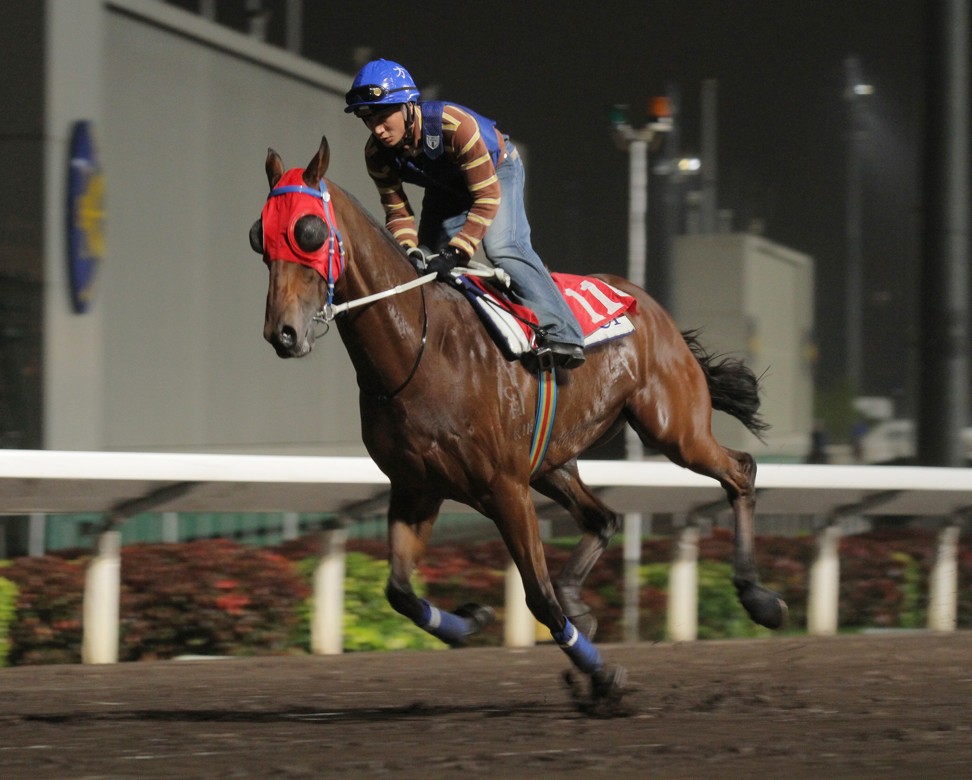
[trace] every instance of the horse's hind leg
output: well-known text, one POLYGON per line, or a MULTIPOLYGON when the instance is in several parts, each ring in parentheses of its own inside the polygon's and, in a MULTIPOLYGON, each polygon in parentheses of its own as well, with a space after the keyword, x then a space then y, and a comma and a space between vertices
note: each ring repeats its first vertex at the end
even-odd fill
POLYGON ((415 594, 411 584, 411 578, 424 553, 441 504, 441 500, 431 500, 416 493, 407 493, 396 489, 393 484, 388 517, 389 522, 390 572, 385 594, 392 607, 426 631, 452 646, 462 645, 471 634, 481 630, 495 618, 492 609, 474 604, 466 604, 453 613, 440 610, 415 594))
POLYGON ((725 490, 734 514, 735 525, 734 536, 733 580, 740 602, 750 616, 757 624, 773 629, 779 628, 784 622, 787 614, 786 604, 778 595, 760 585, 755 553, 755 487, 756 463, 750 454, 722 447, 715 444, 729 459, 729 468, 712 473, 707 469, 691 468, 719 479, 725 490))
POLYGON ((576 459, 538 479, 533 485, 539 492, 555 501, 568 510, 582 531, 582 537, 562 569, 554 580, 554 587, 558 601, 571 622, 592 639, 596 633, 597 621, 589 606, 582 600, 580 594, 584 581, 618 529, 620 522, 619 516, 602 503, 579 478, 576 459))
POLYGON ((756 463, 750 454, 722 447, 711 436, 693 446, 683 448, 682 455, 686 458, 685 465, 694 471, 717 479, 724 488, 734 515, 734 533, 733 580, 740 602, 755 623, 773 629, 780 628, 786 619, 787 605, 778 595, 760 585, 755 555, 755 508, 756 500, 755 485, 756 463))
POLYGON ((687 382, 682 386, 678 401, 672 400, 669 404, 666 430, 644 422, 659 418, 657 414, 638 414, 638 407, 629 403, 628 419, 646 445, 658 447, 675 463, 717 480, 725 491, 734 515, 734 582, 740 602, 757 625, 778 629, 786 619, 787 607, 778 594, 760 586, 755 556, 754 528, 756 495, 755 486, 756 463, 750 454, 722 447, 711 434, 708 395, 694 396, 687 382))

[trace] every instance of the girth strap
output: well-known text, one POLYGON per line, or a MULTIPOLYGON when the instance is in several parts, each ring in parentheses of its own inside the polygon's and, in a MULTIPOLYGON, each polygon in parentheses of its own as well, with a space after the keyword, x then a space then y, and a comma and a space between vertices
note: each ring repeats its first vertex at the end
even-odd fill
POLYGON ((530 452, 531 479, 537 472, 544 459, 549 444, 554 423, 557 400, 557 388, 556 375, 554 369, 548 368, 538 370, 538 397, 535 423, 530 452))

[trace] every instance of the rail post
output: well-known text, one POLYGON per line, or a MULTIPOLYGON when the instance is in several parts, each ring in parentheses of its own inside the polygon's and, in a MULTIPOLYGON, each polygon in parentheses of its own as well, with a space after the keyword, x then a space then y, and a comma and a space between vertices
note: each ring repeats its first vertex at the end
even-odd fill
POLYGON ((838 551, 841 534, 841 528, 837 522, 829 522, 819 533, 817 539, 817 555, 810 568, 807 611, 807 632, 812 635, 827 636, 836 634, 838 626, 840 565, 838 551))
POLYGON ((698 622, 698 544, 700 534, 698 524, 689 520, 686 525, 679 530, 670 571, 667 616, 667 635, 671 641, 693 641, 697 638, 698 622))
POLYGON ((346 526, 340 522, 321 531, 322 554, 315 569, 313 579, 313 612, 311 630, 311 649, 314 654, 328 655, 341 654, 343 649, 344 584, 345 574, 345 553, 348 531, 346 526))
POLYGON ((97 553, 86 569, 82 616, 82 661, 86 664, 105 664, 116 663, 118 658, 120 598, 120 558, 121 536, 120 531, 108 530, 100 534, 97 541, 97 553))
POLYGON ((525 591, 520 573, 515 564, 511 560, 506 568, 505 583, 505 594, 504 643, 506 647, 530 647, 536 644, 536 620, 527 605, 525 591))
POLYGON ((930 575, 929 590, 928 628, 937 631, 955 631, 957 621, 958 565, 958 546, 961 528, 955 523, 947 523, 939 530, 934 564, 930 575))

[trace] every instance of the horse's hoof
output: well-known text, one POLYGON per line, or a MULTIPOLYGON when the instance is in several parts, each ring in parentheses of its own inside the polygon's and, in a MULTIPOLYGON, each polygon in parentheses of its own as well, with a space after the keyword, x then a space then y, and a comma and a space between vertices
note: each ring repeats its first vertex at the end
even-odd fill
POLYGON ((788 614, 788 607, 781 597, 776 593, 756 584, 735 582, 739 600, 753 621, 762 626, 772 629, 778 629, 785 624, 788 614))
POLYGON ((574 704, 580 712, 591 717, 628 717, 632 712, 622 704, 624 685, 627 674, 626 670, 621 666, 610 669, 603 669, 590 676, 590 690, 585 692, 580 673, 573 669, 565 670, 563 678, 574 704))
POLYGON ((494 622, 496 617, 495 612, 491 607, 473 603, 468 603, 462 605, 455 610, 455 614, 466 619, 469 624, 468 636, 480 632, 489 625, 494 622))

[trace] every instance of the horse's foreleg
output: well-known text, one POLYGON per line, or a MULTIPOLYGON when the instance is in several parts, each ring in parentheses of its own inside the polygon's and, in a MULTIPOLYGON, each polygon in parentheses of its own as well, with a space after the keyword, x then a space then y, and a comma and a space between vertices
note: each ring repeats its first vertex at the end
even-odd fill
POLYGON ((589 638, 593 639, 597 626, 597 620, 590 608, 581 598, 581 589, 586 578, 619 527, 619 516, 597 499, 581 481, 577 472, 576 461, 572 461, 559 469, 549 473, 533 484, 536 489, 568 510, 582 531, 582 537, 562 569, 554 580, 554 587, 557 598, 569 620, 589 638))
POLYGON ((598 707, 606 702, 613 706, 620 698, 623 670, 606 668, 599 651, 586 635, 575 626, 565 614, 556 596, 550 579, 535 512, 528 490, 522 486, 511 484, 506 486, 497 486, 494 495, 497 499, 490 513, 497 525, 522 579, 528 607, 536 618, 550 630, 552 636, 577 669, 590 677, 592 685, 592 700, 598 707))
POLYGON ((411 577, 423 556, 442 501, 433 501, 415 496, 403 496, 393 488, 389 512, 390 574, 386 589, 386 597, 393 608, 424 630, 451 646, 462 645, 470 635, 481 630, 493 620, 494 614, 490 608, 472 604, 463 605, 454 613, 441 610, 416 595, 411 584, 411 577))

